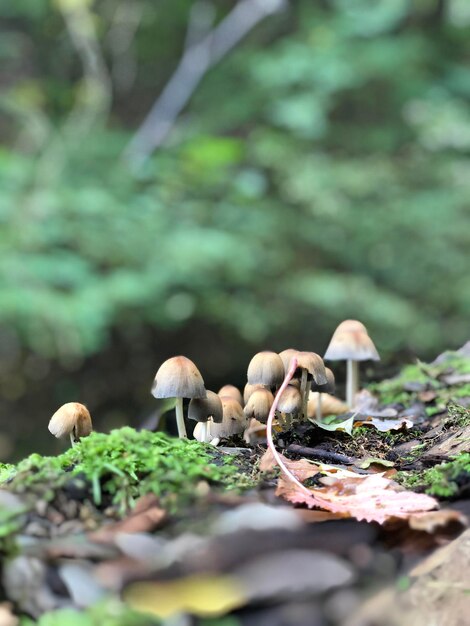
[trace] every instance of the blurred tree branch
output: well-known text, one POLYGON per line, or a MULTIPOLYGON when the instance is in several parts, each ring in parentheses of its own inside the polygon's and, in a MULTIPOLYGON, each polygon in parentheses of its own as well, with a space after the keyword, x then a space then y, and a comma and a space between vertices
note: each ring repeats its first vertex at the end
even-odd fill
POLYGON ((185 106, 208 70, 215 65, 232 49, 264 18, 279 11, 285 7, 289 0, 240 0, 233 9, 218 25, 213 28, 198 42, 194 42, 194 35, 199 29, 194 22, 202 15, 197 11, 192 11, 189 23, 185 50, 176 70, 125 150, 124 157, 134 167, 140 167, 164 141, 172 128, 178 116, 185 106))

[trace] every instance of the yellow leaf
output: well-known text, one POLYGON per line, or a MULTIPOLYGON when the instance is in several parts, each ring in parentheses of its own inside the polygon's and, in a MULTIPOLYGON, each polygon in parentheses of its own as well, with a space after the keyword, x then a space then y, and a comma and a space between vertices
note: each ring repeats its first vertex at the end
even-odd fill
POLYGON ((191 576, 181 579, 170 581, 136 583, 127 588, 124 597, 126 602, 135 610, 155 615, 161 618, 166 618, 177 613, 190 613, 201 617, 220 616, 246 603, 246 595, 240 583, 234 577, 201 575, 202 576, 191 576))

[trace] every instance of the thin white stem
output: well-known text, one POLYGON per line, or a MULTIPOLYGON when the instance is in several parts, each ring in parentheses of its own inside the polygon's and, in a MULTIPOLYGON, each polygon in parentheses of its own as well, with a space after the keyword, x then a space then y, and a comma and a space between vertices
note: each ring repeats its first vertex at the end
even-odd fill
POLYGON ((268 447, 279 466, 282 472, 304 492, 311 496, 312 496, 312 492, 299 481, 290 471, 285 465, 281 456, 275 448, 272 436, 272 430, 274 418, 280 398, 292 378, 297 367, 297 359, 293 358, 291 361, 289 369, 282 384, 277 392, 270 410, 267 422, 266 430, 268 447))
POLYGON ((71 446, 73 447, 75 446, 75 442, 74 431, 71 431, 70 434, 70 438, 71 446))
POLYGON ((318 394, 318 398, 316 408, 316 417, 317 421, 321 421, 322 417, 322 398, 323 394, 319 392, 318 394))
POLYGON ((216 446, 220 443, 220 439, 221 438, 217 437, 215 438, 210 441, 211 445, 216 446))
POLYGON ((347 363, 347 371, 346 394, 346 402, 351 409, 354 405, 355 396, 358 390, 359 384, 359 370, 358 361, 348 360, 347 363))
POLYGON ((301 410, 301 420, 307 420, 307 416, 308 390, 307 386, 308 380, 308 373, 306 369, 302 368, 300 388, 300 392, 302 401, 301 410))
POLYGON ((207 443, 207 437, 208 431, 207 426, 207 422, 201 422, 201 441, 205 443, 207 443))
POLYGON ((177 425, 179 438, 187 438, 186 428, 185 425, 183 411, 183 398, 176 398, 176 404, 175 408, 177 425))

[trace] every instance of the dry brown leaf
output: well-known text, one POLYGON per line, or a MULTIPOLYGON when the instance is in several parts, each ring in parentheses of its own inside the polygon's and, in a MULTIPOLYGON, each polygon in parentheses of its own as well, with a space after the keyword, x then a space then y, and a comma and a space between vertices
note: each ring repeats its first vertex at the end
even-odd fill
POLYGON ((152 494, 148 494, 138 500, 134 510, 129 516, 122 520, 105 526, 97 531, 89 534, 89 538, 95 541, 104 542, 112 542, 117 533, 126 533, 128 534, 150 532, 159 526, 166 517, 166 512, 158 506, 158 499, 152 494))
POLYGON ((396 483, 381 474, 363 475, 347 470, 324 465, 318 466, 315 473, 315 466, 310 464, 306 467, 305 460, 286 462, 288 468, 300 482, 306 479, 305 473, 311 476, 321 471, 322 476, 321 481, 327 485, 306 491, 284 476, 280 477, 276 494, 295 504, 304 504, 311 508, 317 507, 335 513, 339 513, 362 520, 384 523, 388 519, 398 518, 407 519, 413 514, 431 510, 437 508, 438 504, 436 500, 429 496, 404 490, 396 483))

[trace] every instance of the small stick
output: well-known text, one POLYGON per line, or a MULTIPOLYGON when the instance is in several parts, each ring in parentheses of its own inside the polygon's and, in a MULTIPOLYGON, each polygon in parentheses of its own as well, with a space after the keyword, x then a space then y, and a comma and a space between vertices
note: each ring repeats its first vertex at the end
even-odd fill
POLYGON ((354 464, 357 459, 340 454, 341 453, 330 452, 321 448, 314 448, 306 447, 296 444, 290 444, 287 448, 287 452, 290 452, 318 459, 324 461, 335 463, 351 465, 354 464))
POLYGON ((277 392, 270 410, 266 426, 268 447, 282 472, 304 492, 310 496, 313 496, 312 492, 299 481, 290 471, 285 465, 281 457, 275 447, 272 436, 272 428, 275 415, 280 398, 293 376, 297 367, 297 360, 294 356, 291 360, 289 369, 282 384, 277 392))

